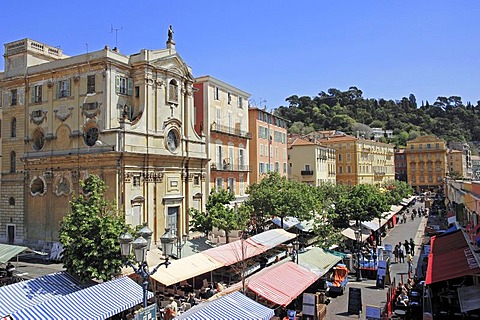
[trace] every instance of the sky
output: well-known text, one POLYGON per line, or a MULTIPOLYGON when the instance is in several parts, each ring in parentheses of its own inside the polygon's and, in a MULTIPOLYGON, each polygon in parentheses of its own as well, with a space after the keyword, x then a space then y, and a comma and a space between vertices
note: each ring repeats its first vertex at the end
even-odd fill
MULTIPOLYGON (((423 101, 434 102, 438 96, 461 96, 464 103, 469 101, 475 104, 480 98, 480 18, 480 6, 476 0, 421 0, 386 1, 354 0, 321 1, 317 0, 283 1, 251 0, 184 0, 130 1, 90 0, 78 1, 36 0, 33 7, 22 1, 7 1, 2 4, 3 15, 0 21, 0 40, 2 44, 26 38, 60 47, 64 54, 71 56, 103 49, 104 45, 117 46, 122 54, 138 53, 142 49, 164 49, 169 25, 173 27, 177 52, 192 69, 194 77, 209 75, 249 93, 251 106, 272 109, 288 104, 285 99, 293 95, 315 97, 319 92, 334 88, 344 91, 353 85, 362 90, 364 98, 380 98, 398 100, 414 93, 419 104, 423 101)), ((4 61, 0 58, 0 70, 4 70, 4 61)))

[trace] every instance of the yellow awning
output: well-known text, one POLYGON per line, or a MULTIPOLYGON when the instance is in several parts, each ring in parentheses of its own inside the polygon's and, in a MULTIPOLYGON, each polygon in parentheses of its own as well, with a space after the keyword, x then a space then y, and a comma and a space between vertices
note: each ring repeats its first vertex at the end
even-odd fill
MULTIPOLYGON (((156 273, 151 276, 153 279, 167 286, 174 284, 217 269, 223 266, 223 264, 213 259, 202 253, 198 253, 178 260, 171 260, 171 264, 166 269, 163 265, 158 269, 156 273)), ((154 267, 153 263, 150 267, 154 267)))

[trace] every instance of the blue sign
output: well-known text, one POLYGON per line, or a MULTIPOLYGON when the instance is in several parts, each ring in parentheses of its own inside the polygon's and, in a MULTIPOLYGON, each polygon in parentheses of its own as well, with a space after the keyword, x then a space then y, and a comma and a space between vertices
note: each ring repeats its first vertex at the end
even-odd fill
POLYGON ((143 309, 138 310, 135 316, 135 320, 156 320, 157 318, 157 306, 156 304, 152 304, 143 309))

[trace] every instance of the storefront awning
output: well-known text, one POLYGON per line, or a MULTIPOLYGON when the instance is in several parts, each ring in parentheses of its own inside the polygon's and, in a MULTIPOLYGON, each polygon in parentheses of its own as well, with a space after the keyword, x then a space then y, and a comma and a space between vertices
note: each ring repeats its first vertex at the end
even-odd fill
MULTIPOLYGON (((352 240, 356 240, 355 235, 355 230, 352 228, 346 228, 340 233, 346 237, 352 240)), ((362 241, 367 239, 370 235, 370 231, 364 228, 362 228, 362 241)))
POLYGON ((174 284, 217 269, 224 265, 220 262, 201 252, 178 260, 171 260, 171 264, 166 268, 162 266, 150 277, 167 286, 174 284))
POLYGON ((269 249, 273 248, 287 241, 294 239, 296 235, 281 229, 273 229, 258 234, 251 237, 246 240, 257 244, 265 246, 269 249))
POLYGON ((201 320, 205 319, 216 320, 230 319, 247 320, 270 320, 274 315, 274 310, 264 306, 238 292, 235 292, 221 297, 215 300, 206 302, 199 305, 181 314, 174 319, 183 320, 201 320))
POLYGON ((340 256, 325 252, 323 249, 316 247, 312 247, 306 251, 299 253, 298 259, 300 265, 306 268, 320 277, 326 273, 342 259, 340 256))
POLYGON ((467 275, 471 275, 480 273, 480 265, 467 240, 463 230, 460 229, 450 233, 432 237, 431 240, 431 249, 428 258, 427 272, 425 281, 427 285, 438 282, 461 277, 467 275))
POLYGON ((257 276, 253 275, 247 285, 249 289, 268 300, 276 304, 286 306, 319 278, 319 276, 311 272, 305 268, 292 262, 287 262, 276 267, 272 267, 262 274, 257 276))
POLYGON ((11 259, 17 255, 27 250, 29 250, 29 248, 21 246, 12 245, 4 244, 0 244, 0 262, 1 264, 6 263, 11 259))
MULTIPOLYGON (((143 299, 143 290, 141 286, 131 279, 127 277, 123 277, 114 280, 98 284, 69 294, 45 301, 32 307, 20 310, 11 314, 11 316, 14 320, 27 319, 72 319, 99 320, 106 319, 135 306, 141 303, 143 299)), ((152 293, 148 291, 148 298, 154 297, 152 293)))
POLYGON ((66 272, 61 272, 43 276, 33 279, 24 281, 6 286, 0 287, 0 317, 5 316, 19 310, 33 306, 43 302, 43 301, 74 292, 82 288, 80 282, 66 272))
POLYGON ((264 252, 296 237, 296 235, 281 229, 273 229, 261 233, 244 240, 238 240, 213 248, 203 251, 202 253, 221 263, 225 266, 228 266, 249 258, 256 256, 264 252))

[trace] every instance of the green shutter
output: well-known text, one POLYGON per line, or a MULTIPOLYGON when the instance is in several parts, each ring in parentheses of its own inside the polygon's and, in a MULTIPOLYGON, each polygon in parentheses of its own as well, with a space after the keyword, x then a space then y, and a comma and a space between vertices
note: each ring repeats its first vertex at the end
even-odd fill
POLYGON ((55 84, 55 98, 58 99, 59 99, 60 95, 60 81, 56 81, 55 84))
POLYGON ((128 77, 127 86, 127 95, 132 96, 133 94, 133 79, 129 78, 128 77))
POLYGON ((31 96, 30 102, 33 103, 35 102, 35 88, 34 86, 30 86, 30 98, 31 96))
POLYGON ((120 91, 120 78, 121 77, 117 76, 115 78, 115 92, 118 94, 120 91))
POLYGON ((70 92, 71 86, 71 79, 68 79, 66 84, 67 88, 67 96, 71 96, 71 90, 70 92))

